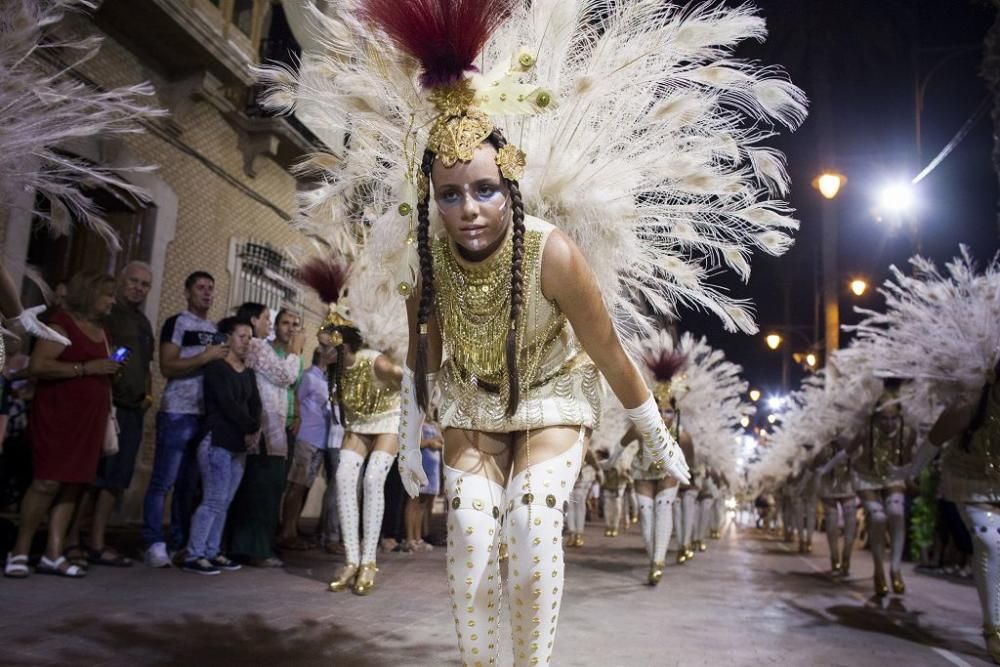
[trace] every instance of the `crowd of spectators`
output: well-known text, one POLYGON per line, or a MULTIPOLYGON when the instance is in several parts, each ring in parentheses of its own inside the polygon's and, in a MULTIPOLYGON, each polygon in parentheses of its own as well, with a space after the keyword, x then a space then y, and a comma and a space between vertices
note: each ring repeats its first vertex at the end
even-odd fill
MULTIPOLYGON (((336 472, 344 427, 331 398, 329 366, 335 362, 336 350, 317 347, 307 368, 303 362, 307 339, 299 314, 285 308, 274 314, 264 303, 245 303, 218 323, 208 318, 215 301, 215 279, 205 271, 192 272, 183 285, 187 308, 162 322, 158 346, 143 308, 153 280, 149 265, 133 261, 117 277, 87 272, 73 276, 48 314, 47 324, 70 340, 70 346, 47 340, 10 341, 0 386, 0 509, 18 517, 0 532, 6 554, 4 576, 23 579, 33 572, 81 579, 92 566, 132 567, 136 555, 150 568, 176 568, 211 576, 245 566, 282 567, 282 554, 296 550, 323 549, 330 554, 342 553, 336 505, 336 472), (109 525, 132 484, 143 446, 148 411, 153 408, 154 363, 165 381, 155 418, 152 463, 142 505, 141 550, 107 542, 109 525), (312 487, 322 475, 327 483, 314 533, 307 533, 301 516, 312 487), (36 533, 45 526, 44 547, 36 533)), ((382 548, 401 552, 430 550, 430 512, 440 487, 442 437, 429 423, 422 445, 430 481, 417 499, 407 499, 397 472, 387 480, 382 548)))

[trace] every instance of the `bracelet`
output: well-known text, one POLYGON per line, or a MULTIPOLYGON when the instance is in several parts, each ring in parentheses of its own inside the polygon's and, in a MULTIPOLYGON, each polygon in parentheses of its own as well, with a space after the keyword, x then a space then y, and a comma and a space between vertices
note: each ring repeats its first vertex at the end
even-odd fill
POLYGON ((77 377, 83 377, 84 373, 84 369, 83 364, 79 363, 75 363, 73 366, 74 371, 77 377))

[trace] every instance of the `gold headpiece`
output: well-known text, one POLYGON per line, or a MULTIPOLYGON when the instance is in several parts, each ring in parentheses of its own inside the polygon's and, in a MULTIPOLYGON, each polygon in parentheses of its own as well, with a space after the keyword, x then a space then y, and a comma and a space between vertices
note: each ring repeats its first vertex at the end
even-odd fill
POLYGON ((329 335, 331 344, 335 346, 340 346, 343 342, 342 328, 356 328, 356 325, 347 317, 347 313, 342 311, 341 307, 337 304, 330 304, 329 310, 323 322, 320 327, 320 332, 329 335))
POLYGON ((653 393, 654 399, 658 405, 664 408, 670 406, 670 402, 673 395, 672 381, 654 382, 653 393))
MULTIPOLYGON (((432 126, 428 141, 428 149, 435 153, 445 167, 450 167, 460 161, 471 161, 476 149, 488 138, 495 128, 489 114, 506 115, 529 115, 539 113, 551 107, 553 100, 550 92, 535 85, 520 82, 521 76, 534 66, 535 60, 532 54, 521 50, 513 59, 513 66, 499 68, 485 76, 475 75, 453 84, 436 87, 428 98, 439 113, 432 126)), ((507 180, 518 180, 522 176, 526 162, 526 154, 516 146, 509 143, 498 152, 496 163, 507 180)))

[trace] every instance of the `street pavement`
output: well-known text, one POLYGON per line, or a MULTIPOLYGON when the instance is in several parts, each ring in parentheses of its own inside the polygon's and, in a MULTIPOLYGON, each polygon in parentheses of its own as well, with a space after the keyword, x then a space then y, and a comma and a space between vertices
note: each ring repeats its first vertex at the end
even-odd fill
MULTIPOLYGON (((823 534, 818 534, 813 555, 803 556, 771 534, 729 526, 721 540, 709 541, 709 549, 684 566, 670 564, 659 587, 645 586, 647 563, 636 525, 617 538, 605 538, 599 525, 589 525, 584 548, 568 550, 566 587, 553 664, 571 666, 791 666, 988 665, 979 630, 981 623, 975 589, 968 583, 923 576, 906 567, 907 595, 879 604, 871 600, 870 554, 857 550, 851 580, 837 584, 823 574, 828 565, 823 534)), ((325 591, 339 561, 318 551, 288 553, 284 569, 250 569, 208 577, 171 570, 93 568, 84 581, 36 575, 25 581, 0 579, 0 665, 239 665, 434 666, 459 664, 445 578, 443 548, 428 554, 381 554, 376 589, 367 597, 325 591)), ((509 653, 500 655, 500 664, 510 664, 509 653)))

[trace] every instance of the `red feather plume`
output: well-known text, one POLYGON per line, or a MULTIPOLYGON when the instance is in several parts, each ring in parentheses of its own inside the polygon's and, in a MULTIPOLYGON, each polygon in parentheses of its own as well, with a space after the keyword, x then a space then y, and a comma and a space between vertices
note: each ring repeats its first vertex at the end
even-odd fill
POLYGON ((420 82, 424 87, 429 88, 460 81, 466 71, 475 70, 474 63, 489 37, 509 15, 517 0, 361 0, 359 8, 360 17, 377 25, 404 51, 418 60, 424 69, 420 82))
POLYGON ((683 353, 676 351, 666 351, 664 350, 654 354, 648 352, 643 358, 645 363, 652 373, 657 382, 668 382, 686 366, 687 360, 683 353))
POLYGON ((337 303, 349 274, 349 267, 339 259, 332 257, 313 257, 299 266, 295 276, 299 281, 315 290, 322 301, 326 304, 337 303))

